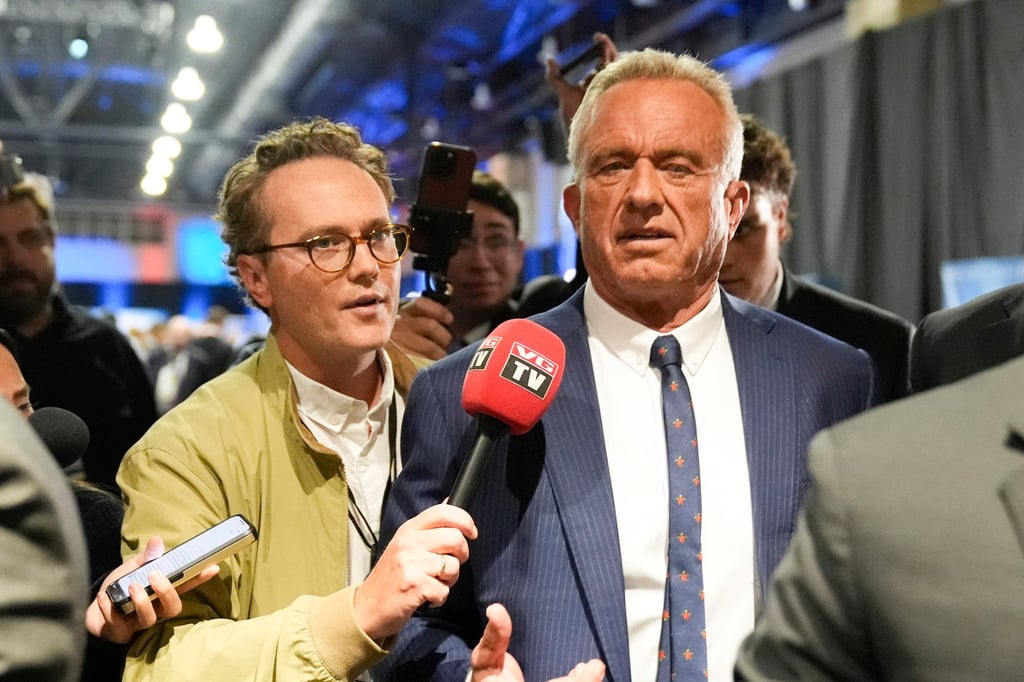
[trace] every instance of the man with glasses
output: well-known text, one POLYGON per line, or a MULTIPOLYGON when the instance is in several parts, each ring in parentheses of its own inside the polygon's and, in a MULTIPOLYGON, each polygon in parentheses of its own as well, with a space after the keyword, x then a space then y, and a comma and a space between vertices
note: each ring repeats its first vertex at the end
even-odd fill
POLYGON ((450 260, 446 274, 451 286, 451 300, 447 307, 425 297, 415 299, 401 308, 392 338, 401 347, 410 353, 433 359, 438 359, 486 336, 500 323, 518 315, 515 294, 523 267, 524 243, 519 237, 519 208, 510 191, 488 172, 474 171, 467 208, 474 213, 471 238, 463 240, 458 251, 450 260))
POLYGON ((129 652, 125 680, 353 679, 385 654, 384 647, 421 603, 443 604, 477 530, 465 511, 446 505, 431 506, 402 527, 370 571, 370 556, 377 539, 382 502, 398 468, 398 424, 417 365, 389 342, 398 302, 401 258, 408 247, 410 228, 391 223, 390 206, 394 196, 384 153, 362 141, 357 129, 318 118, 285 126, 262 137, 251 154, 231 167, 221 187, 218 214, 228 248, 227 263, 251 303, 269 315, 272 326, 265 347, 236 367, 209 382, 160 420, 126 455, 117 479, 127 500, 122 549, 125 556, 142 551, 146 538, 157 535, 171 548, 233 514, 242 514, 258 528, 258 542, 223 562, 218 577, 183 595, 181 610, 138 636, 129 652))
MULTIPOLYGON (((113 487, 117 468, 125 451, 157 418, 152 387, 140 360, 125 337, 113 325, 91 316, 85 309, 71 304, 61 292, 55 278, 55 230, 52 188, 45 177, 34 173, 2 172, 0 178, 0 324, 18 340, 21 368, 39 406, 58 406, 79 415, 88 425, 92 437, 82 459, 87 480, 97 484, 113 487)), ((20 171, 20 162, 14 156, 0 154, 0 166, 20 171)))

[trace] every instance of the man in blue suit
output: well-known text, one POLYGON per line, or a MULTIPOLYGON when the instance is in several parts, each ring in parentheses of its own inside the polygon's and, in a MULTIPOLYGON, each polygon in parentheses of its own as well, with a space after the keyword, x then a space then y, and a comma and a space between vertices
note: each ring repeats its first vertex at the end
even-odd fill
MULTIPOLYGON (((661 371, 649 366, 654 339, 671 334, 682 348, 682 373, 691 394, 699 451, 699 531, 703 614, 706 618, 706 668, 692 671, 694 679, 729 680, 740 641, 752 629, 762 590, 790 539, 806 482, 804 452, 815 432, 876 402, 874 367, 866 354, 793 321, 723 294, 716 281, 727 245, 748 203, 749 188, 739 177, 743 145, 742 128, 728 85, 720 75, 693 58, 647 50, 625 54, 599 72, 588 88, 571 130, 568 149, 576 180, 564 190, 564 206, 578 233, 590 282, 565 303, 533 319, 559 336, 566 346, 565 371, 559 392, 539 424, 523 435, 499 440, 471 510, 480 533, 443 608, 421 611, 398 636, 375 676, 385 680, 539 680, 561 674, 579 660, 600 659, 607 664, 607 680, 649 682, 667 674, 660 655, 677 656, 661 639, 665 598, 668 568, 670 463, 662 411, 661 371), (488 646, 474 646, 487 625, 488 646)), ((406 518, 446 497, 476 434, 476 424, 460 407, 461 388, 473 346, 421 372, 413 386, 403 428, 405 468, 393 486, 381 532, 385 539, 406 518)))

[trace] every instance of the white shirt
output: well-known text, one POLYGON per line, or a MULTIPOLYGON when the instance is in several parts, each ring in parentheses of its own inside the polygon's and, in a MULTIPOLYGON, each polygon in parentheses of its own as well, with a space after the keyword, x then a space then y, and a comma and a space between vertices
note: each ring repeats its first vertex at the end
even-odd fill
MULTIPOLYGON (((391 403, 395 399, 399 423, 404 406, 400 396, 394 391, 394 377, 390 357, 381 350, 377 356, 384 376, 378 403, 371 408, 364 402, 336 391, 307 377, 286 362, 297 390, 299 416, 318 442, 334 451, 339 455, 348 486, 375 537, 379 537, 383 497, 389 482, 392 455, 388 434, 388 414, 391 403)), ((348 560, 348 584, 360 583, 370 571, 371 552, 363 543, 353 522, 349 519, 348 560)), ((396 474, 401 465, 398 455, 397 428, 394 457, 396 474)))
MULTIPOLYGON (((661 403, 661 372, 650 367, 650 348, 660 333, 628 318, 606 304, 588 282, 584 295, 584 307, 614 499, 625 584, 626 615, 630 641, 631 677, 635 680, 655 680, 667 568, 668 513, 667 458, 661 403)), ((735 370, 717 290, 708 305, 687 323, 671 332, 681 344, 685 374, 693 399, 700 449, 702 542, 709 676, 712 682, 730 681, 739 645, 754 625, 754 558, 752 518, 746 452, 735 370)))

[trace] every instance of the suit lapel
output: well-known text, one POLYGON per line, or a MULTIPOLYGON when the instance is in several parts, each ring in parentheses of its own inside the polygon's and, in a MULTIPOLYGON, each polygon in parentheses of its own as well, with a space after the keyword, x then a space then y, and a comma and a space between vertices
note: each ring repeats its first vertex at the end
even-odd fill
POLYGON ((624 585, 614 504, 582 304, 582 289, 565 305, 534 320, 560 335, 566 346, 566 371, 558 395, 541 422, 545 430, 547 456, 545 464, 568 547, 583 595, 592 629, 608 668, 608 680, 620 681, 630 680, 627 624, 625 617, 624 585))
POLYGON ((775 343, 768 337, 776 322, 768 313, 723 293, 723 312, 737 379, 749 471, 757 574, 762 590, 766 589, 767 581, 783 552, 795 522, 797 504, 804 481, 804 471, 799 460, 789 455, 796 450, 799 430, 798 399, 794 372, 786 371, 781 357, 774 351, 775 343))
MULTIPOLYGON (((1020 465, 1003 481, 999 488, 999 494, 1016 534, 1023 554, 1024 552, 1024 457, 1022 457, 1020 465)), ((1007 440, 1007 447, 1016 450, 1019 454, 1024 455, 1024 424, 1019 424, 1011 427, 1007 440)))

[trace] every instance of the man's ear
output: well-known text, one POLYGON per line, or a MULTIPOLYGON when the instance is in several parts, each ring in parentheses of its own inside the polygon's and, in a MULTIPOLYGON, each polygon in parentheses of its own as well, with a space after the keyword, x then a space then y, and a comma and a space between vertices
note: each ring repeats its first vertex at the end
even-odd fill
POLYGON ((729 238, 731 240, 745 212, 750 200, 750 187, 745 181, 739 180, 733 180, 727 185, 724 198, 728 215, 729 231, 729 238))
POLYGON ((779 244, 788 242, 791 236, 791 225, 788 216, 789 197, 782 196, 773 203, 773 217, 779 226, 779 244))
POLYGON ((566 186, 563 190, 563 207, 566 214, 570 219, 578 238, 579 234, 579 221, 580 213, 581 193, 578 184, 573 183, 566 186))
POLYGON ((241 280, 252 299, 263 308, 269 310, 273 301, 272 293, 268 283, 263 259, 256 255, 244 254, 238 256, 236 266, 241 280))

